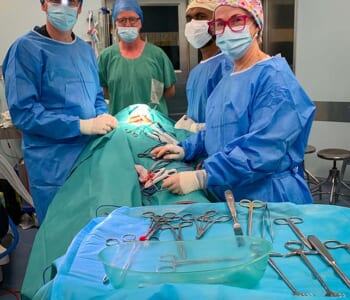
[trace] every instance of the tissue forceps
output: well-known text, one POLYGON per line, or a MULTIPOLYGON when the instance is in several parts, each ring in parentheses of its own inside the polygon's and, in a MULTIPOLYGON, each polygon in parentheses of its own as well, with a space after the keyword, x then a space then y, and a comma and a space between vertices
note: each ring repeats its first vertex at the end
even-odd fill
POLYGON ((278 217, 274 219, 274 223, 278 225, 288 225, 297 236, 309 249, 313 249, 312 245, 310 243, 300 230, 299 230, 295 224, 298 224, 303 223, 303 219, 300 217, 296 216, 292 216, 290 217, 278 217))
POLYGON ((232 219, 231 216, 227 215, 217 215, 217 211, 215 210, 208 210, 203 214, 195 219, 195 223, 197 230, 197 234, 196 239, 200 239, 208 230, 213 224, 217 223, 226 222, 232 219))
POLYGON ((327 240, 322 244, 324 244, 326 248, 330 249, 334 249, 343 248, 349 251, 350 251, 350 244, 348 243, 345 244, 337 240, 327 240))
POLYGON ((252 227, 253 211, 254 209, 263 208, 266 206, 266 203, 260 200, 253 200, 243 199, 238 203, 243 207, 248 208, 248 236, 250 236, 252 231, 252 227))

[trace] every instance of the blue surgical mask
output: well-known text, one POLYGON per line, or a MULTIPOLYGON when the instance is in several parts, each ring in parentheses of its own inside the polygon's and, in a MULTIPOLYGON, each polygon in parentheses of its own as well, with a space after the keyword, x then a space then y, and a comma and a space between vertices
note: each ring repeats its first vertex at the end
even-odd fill
POLYGON ((251 38, 249 26, 246 26, 242 32, 233 32, 230 28, 226 27, 223 34, 216 36, 216 45, 220 48, 222 52, 229 56, 231 59, 235 60, 239 59, 245 54, 252 42, 252 38, 251 38))
POLYGON ((118 27, 117 31, 119 36, 123 41, 127 43, 131 43, 136 40, 137 36, 138 38, 139 31, 137 27, 118 27))
POLYGON ((71 7, 53 3, 48 3, 48 7, 47 14, 49 22, 58 30, 61 31, 68 31, 72 29, 76 23, 77 21, 77 17, 78 7, 71 7))

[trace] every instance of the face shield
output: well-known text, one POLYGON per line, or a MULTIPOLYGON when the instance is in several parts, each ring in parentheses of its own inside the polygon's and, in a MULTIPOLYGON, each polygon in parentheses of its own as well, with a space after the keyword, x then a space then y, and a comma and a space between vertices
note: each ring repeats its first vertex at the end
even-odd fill
POLYGON ((82 0, 46 0, 46 2, 59 5, 73 7, 78 7, 82 4, 82 0))

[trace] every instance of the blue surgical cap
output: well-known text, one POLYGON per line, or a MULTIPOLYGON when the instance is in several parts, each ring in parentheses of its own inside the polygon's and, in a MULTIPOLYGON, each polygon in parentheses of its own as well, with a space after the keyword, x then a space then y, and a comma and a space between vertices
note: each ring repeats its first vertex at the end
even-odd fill
POLYGON ((143 13, 141 9, 139 4, 138 4, 137 0, 116 0, 114 3, 112 11, 112 16, 115 22, 120 12, 129 10, 134 12, 140 17, 142 24, 143 22, 143 13))

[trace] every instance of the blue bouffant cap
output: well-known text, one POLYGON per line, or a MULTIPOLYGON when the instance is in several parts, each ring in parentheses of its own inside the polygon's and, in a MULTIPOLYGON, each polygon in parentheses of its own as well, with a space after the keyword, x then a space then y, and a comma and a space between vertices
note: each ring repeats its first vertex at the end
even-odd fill
POLYGON ((112 16, 115 22, 120 12, 125 11, 129 11, 127 10, 133 11, 138 15, 142 23, 143 23, 143 13, 141 9, 139 4, 138 4, 137 0, 116 0, 114 3, 112 11, 112 16))

